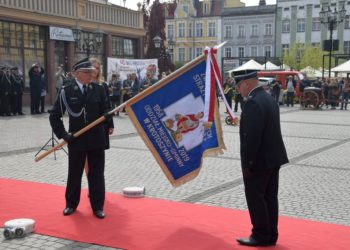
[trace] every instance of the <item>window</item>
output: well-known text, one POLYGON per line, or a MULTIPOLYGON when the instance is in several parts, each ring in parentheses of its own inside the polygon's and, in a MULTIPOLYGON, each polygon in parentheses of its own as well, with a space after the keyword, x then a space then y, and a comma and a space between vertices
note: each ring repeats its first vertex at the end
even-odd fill
POLYGON ((24 75, 26 91, 29 86, 29 78, 27 73, 31 67, 33 62, 38 62, 45 67, 45 60, 46 56, 45 51, 45 45, 47 44, 46 37, 46 28, 44 27, 34 25, 24 24, 2 21, 0 21, 0 56, 1 64, 9 65, 13 66, 17 66, 21 72, 24 72, 24 75))
POLYGON ((232 51, 231 47, 225 47, 225 57, 228 58, 232 57, 232 51))
POLYGON ((210 37, 215 37, 216 35, 215 22, 209 22, 208 35, 210 37))
POLYGON ((203 24, 201 23, 196 23, 196 37, 202 37, 203 35, 203 24))
POLYGON ((200 56, 204 53, 203 52, 202 48, 196 48, 196 57, 200 56))
POLYGON ((346 29, 350 29, 350 16, 348 15, 347 15, 344 20, 344 28, 346 29))
POLYGON ((188 37, 192 37, 193 35, 193 27, 192 23, 188 23, 188 37))
POLYGON ((251 55, 249 56, 253 57, 257 57, 258 55, 258 48, 256 46, 252 46, 254 47, 251 47, 251 55))
POLYGON ((188 54, 189 60, 191 60, 193 59, 193 49, 191 46, 188 51, 189 55, 188 54))
POLYGON ((136 40, 128 39, 122 37, 112 36, 112 56, 118 57, 121 58, 136 58, 136 44, 137 44, 136 40))
POLYGON ((287 53, 289 52, 289 44, 282 44, 282 54, 283 56, 287 53))
POLYGON ((185 23, 179 23, 179 37, 185 37, 185 23))
POLYGON ((174 28, 173 24, 169 24, 168 26, 167 37, 169 38, 173 38, 174 36, 174 28))
POLYGON ((271 36, 272 34, 272 24, 265 24, 265 35, 267 36, 271 36))
POLYGON ((282 23, 282 33, 289 33, 290 31, 290 20, 283 20, 282 23))
POLYGON ((265 53, 264 55, 269 58, 270 57, 272 56, 271 51, 271 46, 266 46, 264 47, 265 53))
POLYGON ((344 41, 344 54, 350 54, 350 41, 344 41))
POLYGON ((320 31, 321 27, 320 20, 320 18, 313 18, 312 23, 312 31, 320 31))
POLYGON ((238 50, 238 57, 243 58, 241 57, 245 57, 244 48, 245 47, 239 47, 238 50))
POLYGON ((209 14, 210 12, 209 4, 207 3, 205 3, 204 6, 204 14, 209 14))
POLYGON ((225 38, 231 38, 232 36, 232 26, 228 25, 226 26, 225 27, 225 38))
POLYGON ((299 18, 301 19, 297 19, 297 32, 305 32, 305 19, 303 18, 299 18))
POLYGON ((179 48, 178 50, 179 62, 185 62, 185 48, 179 48))
POLYGON ((238 30, 238 37, 240 38, 244 38, 245 36, 245 26, 243 25, 239 25, 238 30))
POLYGON ((186 15, 187 16, 189 12, 189 8, 188 5, 183 5, 183 11, 186 15))
POLYGON ((258 35, 258 24, 253 24, 251 28, 252 28, 251 32, 251 36, 253 37, 257 37, 258 35))

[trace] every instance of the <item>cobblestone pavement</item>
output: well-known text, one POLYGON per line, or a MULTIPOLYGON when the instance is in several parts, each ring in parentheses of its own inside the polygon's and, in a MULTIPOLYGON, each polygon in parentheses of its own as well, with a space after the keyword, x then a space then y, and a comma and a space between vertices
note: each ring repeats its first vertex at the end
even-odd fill
MULTIPOLYGON (((332 110, 300 110, 297 106, 293 108, 281 107, 281 119, 282 131, 290 162, 281 169, 280 178, 280 215, 350 226, 350 216, 348 212, 350 205, 350 167, 348 156, 350 149, 350 111, 332 110)), ((173 188, 169 183, 128 118, 125 114, 115 118, 116 132, 111 138, 111 149, 106 152, 106 187, 108 192, 120 193, 122 189, 127 186, 139 185, 146 186, 147 196, 171 200, 239 209, 247 209, 244 194, 240 165, 238 127, 224 125, 224 110, 221 104, 221 116, 225 142, 227 149, 224 154, 216 157, 209 157, 204 160, 203 167, 198 177, 194 180, 177 188, 173 188)), ((53 154, 37 163, 33 162, 34 156, 51 137, 51 131, 48 121, 48 114, 34 116, 28 115, 21 117, 0 118, 0 177, 47 183, 64 186, 66 181, 67 169, 67 155, 60 149, 56 154, 56 161, 53 154)), ((61 239, 37 234, 32 234, 22 239, 6 240, 0 239, 0 249, 112 249, 106 247, 61 239)), ((86 178, 83 178, 83 187, 87 187, 86 178)), ((64 208, 58 208, 59 213, 64 208)))

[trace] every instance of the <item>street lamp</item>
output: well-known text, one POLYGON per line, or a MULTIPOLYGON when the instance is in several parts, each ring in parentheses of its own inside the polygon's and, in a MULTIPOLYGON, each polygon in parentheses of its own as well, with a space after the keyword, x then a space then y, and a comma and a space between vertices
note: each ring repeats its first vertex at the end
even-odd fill
MULTIPOLYGON (((344 5, 340 11, 337 11, 337 10, 336 6, 332 12, 330 5, 327 6, 329 7, 325 9, 323 5, 322 8, 319 14, 321 23, 324 24, 328 25, 328 28, 330 32, 329 48, 329 77, 331 77, 331 59, 333 48, 333 30, 338 26, 336 25, 340 23, 344 20, 346 13, 346 11, 344 5)), ((324 66, 323 68, 323 75, 324 73, 324 66)))
POLYGON ((93 32, 93 38, 88 37, 84 38, 82 36, 82 31, 79 25, 75 25, 77 26, 72 29, 73 33, 73 36, 76 43, 76 48, 77 48, 81 51, 86 51, 87 57, 89 57, 92 53, 96 53, 101 46, 102 46, 104 33, 102 30, 98 29, 93 32), (81 41, 83 39, 83 43, 81 46, 81 41))
POLYGON ((162 38, 157 35, 157 36, 154 37, 153 40, 155 48, 159 49, 161 44, 162 38))
POLYGON ((168 41, 168 46, 170 51, 171 57, 172 61, 174 56, 175 41, 171 39, 173 38, 171 36, 168 41))

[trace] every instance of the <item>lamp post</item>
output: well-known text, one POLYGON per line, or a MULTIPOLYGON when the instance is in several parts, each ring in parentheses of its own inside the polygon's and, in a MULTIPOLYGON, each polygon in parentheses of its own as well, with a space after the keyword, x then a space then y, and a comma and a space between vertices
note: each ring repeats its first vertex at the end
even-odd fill
POLYGON ((168 41, 168 45, 170 52, 172 62, 174 59, 174 55, 175 41, 171 39, 173 38, 171 36, 168 41))
POLYGON ((104 32, 102 30, 98 29, 93 32, 93 38, 86 37, 86 38, 82 38, 82 31, 78 24, 77 26, 72 29, 73 33, 73 36, 76 43, 76 48, 77 48, 81 51, 85 51, 87 55, 87 57, 90 57, 91 53, 96 53, 101 46, 102 45, 104 32), (81 40, 83 39, 83 43, 81 46, 81 40))
MULTIPOLYGON (((322 6, 322 8, 319 14, 321 23, 327 25, 330 32, 329 49, 329 77, 331 77, 331 59, 333 48, 333 30, 338 26, 336 25, 340 23, 344 20, 346 13, 346 11, 344 5, 340 11, 337 11, 337 9, 335 6, 333 11, 330 6, 329 4, 327 9, 323 7, 325 6, 322 6)), ((324 65, 323 68, 323 74, 321 75, 324 75, 324 65)))

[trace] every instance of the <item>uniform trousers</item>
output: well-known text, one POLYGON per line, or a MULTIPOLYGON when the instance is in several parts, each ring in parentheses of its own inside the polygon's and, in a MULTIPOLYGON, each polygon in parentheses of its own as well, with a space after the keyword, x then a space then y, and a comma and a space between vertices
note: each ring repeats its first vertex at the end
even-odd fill
POLYGON ((105 195, 105 184, 104 175, 105 157, 105 153, 104 148, 98 149, 97 150, 83 151, 73 150, 69 148, 69 161, 68 178, 65 196, 66 198, 66 207, 77 208, 80 201, 81 185, 82 178, 86 157, 89 163, 89 171, 87 176, 89 189, 90 201, 91 207, 93 211, 102 210, 104 205, 105 195))
POLYGON ((264 169, 252 170, 250 175, 243 177, 245 188, 245 192, 247 203, 252 225, 253 225, 251 236, 258 241, 264 243, 273 243, 277 241, 278 237, 278 192, 279 172, 279 168, 266 168, 264 169))

